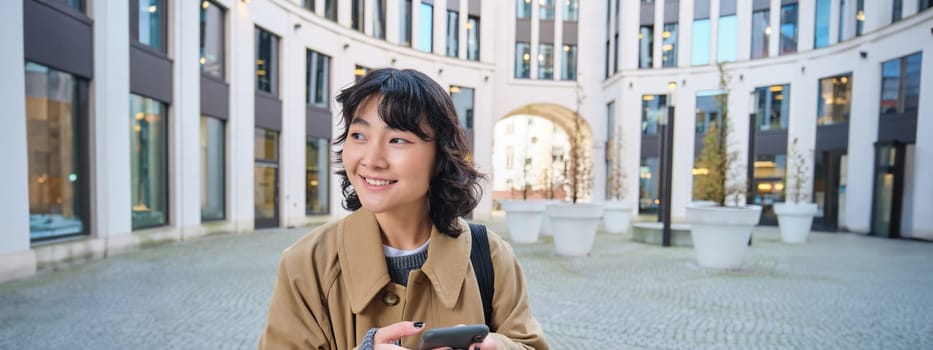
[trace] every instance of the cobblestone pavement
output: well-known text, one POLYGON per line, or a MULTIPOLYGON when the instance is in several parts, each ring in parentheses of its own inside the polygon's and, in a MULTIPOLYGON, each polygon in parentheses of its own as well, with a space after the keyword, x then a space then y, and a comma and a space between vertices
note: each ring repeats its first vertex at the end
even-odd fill
MULTIPOLYGON (((663 248, 631 242, 630 237, 600 234, 590 257, 572 258, 554 256, 549 237, 536 244, 514 246, 527 275, 533 311, 542 324, 553 349, 749 349, 933 349, 933 243, 881 239, 849 234, 815 233, 806 245, 790 246, 780 243, 776 228, 758 228, 745 268, 734 271, 714 271, 697 268, 691 248, 663 248)), ((305 228, 211 237, 192 242, 164 245, 0 285, 0 349, 119 349, 152 348, 160 349, 255 348, 265 319, 280 252, 309 229, 305 228)), ((491 229, 505 233, 504 223, 490 222, 491 229)))

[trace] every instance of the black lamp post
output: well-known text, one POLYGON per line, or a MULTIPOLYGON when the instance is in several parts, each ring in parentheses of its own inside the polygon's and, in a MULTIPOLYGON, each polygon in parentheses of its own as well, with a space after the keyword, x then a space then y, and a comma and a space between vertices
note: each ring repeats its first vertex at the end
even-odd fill
POLYGON ((667 112, 665 116, 660 120, 661 132, 661 181, 660 218, 663 224, 662 233, 662 246, 667 247, 671 246, 672 235, 671 230, 671 199, 673 152, 673 143, 676 90, 677 86, 676 82, 672 81, 667 84, 669 90, 667 112))

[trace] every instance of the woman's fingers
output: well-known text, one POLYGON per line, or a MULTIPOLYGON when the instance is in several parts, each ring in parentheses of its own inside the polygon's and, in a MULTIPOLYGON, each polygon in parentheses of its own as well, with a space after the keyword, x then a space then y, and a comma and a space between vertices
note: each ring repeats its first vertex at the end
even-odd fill
POLYGON ((418 334, 422 332, 424 328, 424 322, 417 322, 403 321, 379 329, 374 336, 374 344, 394 344, 403 337, 418 334))

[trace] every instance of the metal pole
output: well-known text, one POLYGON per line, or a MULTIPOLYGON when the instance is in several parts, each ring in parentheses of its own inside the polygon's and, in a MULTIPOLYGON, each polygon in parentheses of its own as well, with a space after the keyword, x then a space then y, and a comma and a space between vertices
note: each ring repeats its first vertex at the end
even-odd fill
POLYGON ((663 223, 662 238, 662 246, 667 247, 671 246, 672 235, 671 230, 671 201, 672 193, 671 189, 672 185, 673 142, 675 106, 671 103, 668 107, 668 117, 667 124, 664 131, 664 143, 663 156, 664 162, 663 166, 665 169, 663 179, 663 191, 661 201, 663 205, 662 210, 663 223))

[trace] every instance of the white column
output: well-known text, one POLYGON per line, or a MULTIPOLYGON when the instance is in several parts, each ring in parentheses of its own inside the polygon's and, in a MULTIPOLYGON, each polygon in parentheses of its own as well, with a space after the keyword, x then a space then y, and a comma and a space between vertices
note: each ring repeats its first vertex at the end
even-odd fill
POLYGON ((175 185, 171 187, 170 206, 174 223, 180 228, 182 239, 187 238, 187 231, 199 231, 200 217, 201 174, 200 169, 200 67, 197 58, 199 54, 199 36, 187 34, 200 32, 200 3, 180 1, 173 6, 172 17, 175 21, 174 33, 171 37, 174 51, 174 88, 173 95, 174 103, 171 109, 170 133, 175 137, 169 137, 172 150, 169 156, 170 182, 175 185))
POLYGON ((280 146, 280 158, 279 167, 281 183, 280 191, 281 225, 286 226, 296 226, 304 223, 306 198, 305 163, 306 117, 305 80, 307 68, 306 55, 306 49, 293 32, 283 33, 281 74, 283 87, 280 94, 282 101, 282 126, 280 146))
POLYGON ((433 25, 433 38, 434 36, 433 53, 444 56, 446 55, 446 34, 447 12, 447 7, 446 0, 435 0, 434 2, 433 25))
POLYGON ((0 81, 4 82, 0 87, 0 103, 4 106, 8 117, 0 131, 0 164, 4 164, 6 171, 0 171, 0 222, 4 222, 4 229, 0 231, 0 282, 33 275, 36 271, 36 254, 30 248, 29 208, 27 148, 27 134, 25 104, 25 73, 23 41, 24 39, 23 2, 15 1, 8 4, 5 11, 0 12, 0 41, 10 43, 0 57, 0 81))
POLYGON ((815 0, 799 0, 798 5, 798 9, 797 48, 798 52, 807 51, 813 49, 814 45, 815 21, 816 5, 815 0))
POLYGON ((235 8, 228 12, 231 22, 228 43, 237 43, 231 46, 229 62, 229 74, 231 108, 227 128, 227 144, 228 150, 226 172, 228 182, 227 187, 227 205, 229 221, 235 225, 235 230, 239 232, 252 230, 254 226, 254 161, 255 118, 254 114, 255 74, 254 24, 252 20, 249 5, 238 1, 235 8))
POLYGON ((933 173, 933 138, 926 135, 933 135, 933 121, 924 117, 933 114, 933 76, 933 54, 924 53, 921 65, 921 84, 917 123, 916 140, 914 151, 914 172, 913 177, 914 181, 913 226, 913 237, 921 236, 927 239, 933 239, 933 211, 933 197, 928 195, 933 192, 933 183, 930 179, 929 174, 933 173))
POLYGON ((562 27, 563 19, 563 8, 566 4, 562 1, 555 1, 554 33, 552 46, 553 46, 553 56, 552 60, 553 68, 553 76, 555 81, 559 81, 561 80, 563 56, 563 37, 562 33, 563 25, 562 27))
MULTIPOLYGON (((632 1, 621 1, 619 6, 623 7, 620 12, 627 15, 620 16, 617 22, 619 29, 620 37, 619 41, 622 47, 630 47, 633 49, 627 50, 622 50, 619 54, 619 64, 621 69, 636 69, 638 66, 638 49, 639 45, 638 38, 640 16, 635 14, 640 14, 640 2, 632 1)), ((593 33, 594 37, 599 37, 600 33, 605 33, 606 29, 601 26, 595 26, 583 25, 583 23, 592 23, 584 21, 584 11, 594 14, 594 22, 598 20, 603 21, 605 17, 596 17, 604 14, 604 12, 586 8, 586 6, 580 6, 580 19, 578 22, 578 42, 582 43, 587 36, 583 33, 593 33)), ((594 74, 590 74, 590 77, 602 77, 603 56, 597 54, 593 56, 599 56, 599 60, 594 60, 598 69, 594 74)), ((582 62, 581 58, 589 56, 582 50, 578 43, 578 72, 582 62)), ((604 42, 601 40, 593 40, 596 42, 601 46, 604 42)), ((615 34, 611 31, 610 36, 615 34)), ((598 53, 602 51, 594 51, 598 53)), ((617 105, 617 109, 621 105, 617 105)))
POLYGON ((469 20, 469 9, 468 4, 470 0, 460 0, 458 11, 459 15, 458 18, 459 22, 458 27, 458 57, 461 59, 467 59, 467 30, 466 26, 469 20))
POLYGON ((386 0, 386 32, 386 41, 395 44, 399 44, 399 31, 401 24, 400 12, 401 0, 386 0))
POLYGON ((530 21, 531 19, 530 46, 530 68, 529 79, 537 79, 538 73, 538 48, 540 40, 540 16, 539 9, 540 9, 538 1, 532 1, 532 7, 530 21))
POLYGON ((830 0, 829 28, 829 44, 831 45, 839 42, 839 26, 840 20, 839 14, 841 9, 839 1, 834 0, 830 0))
MULTIPOLYGON (((652 50, 652 68, 662 68, 663 49, 662 51, 663 43, 663 39, 662 34, 664 30, 664 7, 665 1, 655 1, 655 8, 653 28, 653 36, 654 38, 652 50)), ((612 56, 609 60, 613 60, 612 56)))
POLYGON ((817 121, 816 109, 818 93, 818 74, 811 75, 809 70, 802 71, 798 68, 791 68, 784 78, 790 80, 790 108, 788 116, 788 143, 785 173, 786 184, 785 189, 794 188, 795 182, 795 176, 794 161, 791 154, 794 138, 798 139, 796 152, 806 156, 806 162, 803 170, 806 183, 802 184, 801 189, 807 196, 808 201, 813 201, 812 190, 814 167, 813 157, 816 144, 816 127, 817 121))
POLYGON ((710 34, 709 41, 710 45, 709 50, 709 62, 715 65, 718 61, 718 50, 719 26, 720 0, 710 0, 710 34))
POLYGON ((418 50, 419 44, 422 39, 419 34, 420 18, 420 8, 421 0, 412 0, 411 17, 411 29, 411 48, 418 50))
POLYGON ((919 3, 918 1, 910 0, 902 0, 902 18, 906 18, 917 13, 919 9, 918 7, 919 3))
POLYGON ((866 233, 870 231, 873 187, 874 161, 875 150, 874 143, 877 139, 879 124, 878 114, 880 109, 880 101, 881 71, 880 62, 858 58, 853 74, 855 80, 852 89, 852 100, 849 132, 848 159, 845 212, 847 229, 853 232, 866 233))
POLYGON ((864 4, 866 17, 863 30, 863 35, 869 32, 890 24, 892 19, 893 9, 893 5, 888 1, 866 1, 864 4))
POLYGON ((352 1, 341 1, 337 0, 335 5, 337 6, 337 19, 339 24, 346 28, 352 28, 352 1))
POLYGON ((370 36, 374 36, 375 29, 374 22, 374 9, 378 0, 362 0, 363 8, 363 14, 364 18, 363 23, 363 31, 366 35, 370 36))
POLYGON ((101 2, 90 8, 91 17, 95 19, 94 30, 95 57, 94 62, 95 77, 91 85, 91 122, 92 158, 91 162, 92 194, 92 226, 97 237, 107 237, 108 247, 120 248, 131 241, 129 237, 119 238, 115 236, 127 236, 131 231, 130 134, 129 37, 129 5, 125 2, 101 2))
POLYGON ((675 109, 673 137, 673 152, 671 176, 671 215, 672 221, 686 221, 686 206, 692 196, 692 173, 695 130, 695 91, 684 86, 682 79, 676 78, 677 88, 673 98, 675 109))
POLYGON ((694 10, 692 4, 685 2, 682 6, 679 7, 679 19, 677 45, 677 52, 678 58, 677 67, 691 67, 692 49, 692 37, 694 10))
POLYGON ((750 60, 751 54, 752 20, 752 7, 751 1, 737 1, 736 5, 737 25, 737 33, 736 56, 736 61, 750 60))
POLYGON ((778 57, 780 48, 779 42, 781 34, 781 0, 770 0, 769 25, 767 26, 771 29, 771 33, 768 37, 768 43, 767 43, 769 52, 768 57, 778 57))

